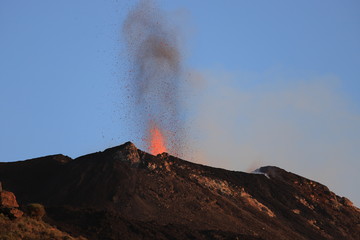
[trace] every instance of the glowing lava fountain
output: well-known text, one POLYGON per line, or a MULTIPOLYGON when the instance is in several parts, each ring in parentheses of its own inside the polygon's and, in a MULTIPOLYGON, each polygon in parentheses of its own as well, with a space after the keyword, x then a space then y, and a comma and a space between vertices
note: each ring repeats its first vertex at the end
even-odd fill
POLYGON ((150 127, 149 151, 151 154, 156 155, 161 153, 166 152, 165 138, 161 131, 155 123, 152 123, 150 127))

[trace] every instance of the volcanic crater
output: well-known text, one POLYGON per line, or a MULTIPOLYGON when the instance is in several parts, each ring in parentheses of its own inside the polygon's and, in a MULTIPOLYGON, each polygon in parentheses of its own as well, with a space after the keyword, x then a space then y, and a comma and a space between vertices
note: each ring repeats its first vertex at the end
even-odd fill
POLYGON ((89 239, 257 239, 318 239, 360 239, 360 210, 351 203, 347 198, 338 196, 321 184, 274 166, 263 167, 252 173, 233 171, 192 163, 164 153, 155 156, 138 149, 133 143, 128 142, 122 145, 73 159, 60 154, 22 161, 0 163, 0 180, 5 188, 15 194, 20 206, 35 202, 45 205, 47 214, 44 220, 48 223, 73 236, 83 236, 89 239))

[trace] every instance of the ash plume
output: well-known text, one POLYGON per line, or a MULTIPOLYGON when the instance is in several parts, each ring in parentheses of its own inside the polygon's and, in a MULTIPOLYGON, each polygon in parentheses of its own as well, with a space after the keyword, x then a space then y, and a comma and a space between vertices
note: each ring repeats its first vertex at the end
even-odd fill
MULTIPOLYGON (((125 39, 130 68, 130 86, 133 108, 136 112, 139 127, 144 129, 139 132, 146 133, 148 128, 154 123, 161 128, 167 141, 167 148, 173 154, 180 151, 181 139, 181 122, 179 119, 179 86, 181 81, 182 69, 181 54, 178 42, 177 33, 175 29, 170 23, 165 14, 156 5, 155 1, 150 1, 142 0, 130 11, 123 25, 123 35, 125 39)), ((146 140, 149 136, 144 134, 143 140, 146 140)))

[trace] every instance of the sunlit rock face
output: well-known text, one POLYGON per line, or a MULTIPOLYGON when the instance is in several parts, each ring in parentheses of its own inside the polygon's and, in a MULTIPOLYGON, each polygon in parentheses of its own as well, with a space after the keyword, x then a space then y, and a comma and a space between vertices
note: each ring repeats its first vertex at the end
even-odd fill
POLYGON ((0 207, 6 207, 10 208, 19 207, 18 203, 17 203, 15 195, 11 192, 5 191, 1 191, 0 194, 0 207))
POLYGON ((19 206, 16 199, 15 195, 11 192, 7 191, 2 191, 4 190, 0 189, 0 213, 10 218, 10 219, 14 219, 19 218, 23 216, 23 213, 20 209, 19 211, 19 206))

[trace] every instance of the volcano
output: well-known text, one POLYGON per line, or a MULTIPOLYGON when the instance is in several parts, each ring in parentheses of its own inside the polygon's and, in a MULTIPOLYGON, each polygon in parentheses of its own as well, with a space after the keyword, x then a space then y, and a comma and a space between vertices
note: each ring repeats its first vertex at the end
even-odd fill
POLYGON ((189 162, 164 153, 155 156, 138 149, 129 142, 122 145, 73 159, 63 155, 53 155, 24 161, 0 163, 0 180, 4 188, 14 193, 20 206, 30 203, 40 203, 45 206, 47 214, 44 220, 48 223, 73 236, 83 236, 90 240, 101 239, 249 239, 293 239, 354 239, 358 240, 360 235, 360 210, 351 203, 347 198, 338 196, 332 192, 324 185, 276 167, 269 166, 260 168, 252 173, 233 171, 206 166, 189 162))

